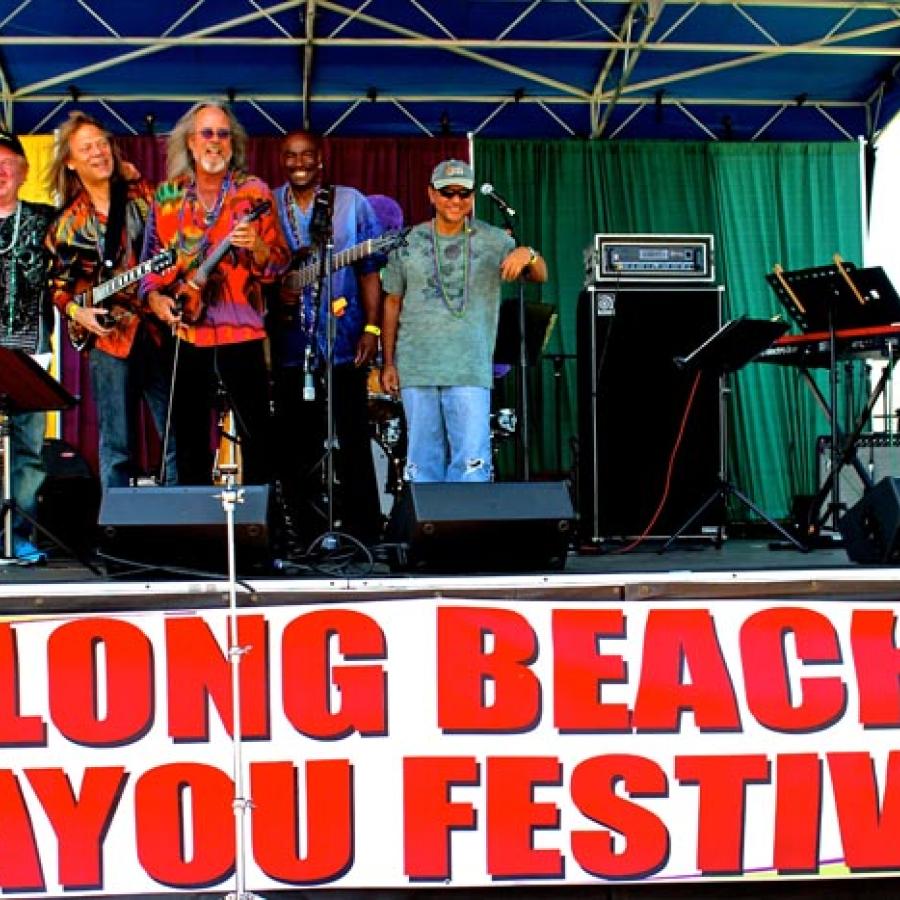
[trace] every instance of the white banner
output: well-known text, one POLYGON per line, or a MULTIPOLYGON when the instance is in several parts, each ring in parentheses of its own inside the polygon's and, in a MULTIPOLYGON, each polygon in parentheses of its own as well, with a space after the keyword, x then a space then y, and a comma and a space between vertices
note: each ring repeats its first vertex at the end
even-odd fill
POLYGON ((138 613, 7 620, 0 625, 0 886, 12 895, 117 894, 230 889, 238 857, 250 891, 292 887, 488 886, 509 883, 576 883, 748 877, 764 873, 807 877, 900 871, 900 665, 894 604, 717 601, 615 604, 563 601, 497 602, 408 600, 241 610, 235 651, 231 653, 225 610, 138 613), (236 757, 231 733, 234 673, 239 673, 243 739, 236 757))

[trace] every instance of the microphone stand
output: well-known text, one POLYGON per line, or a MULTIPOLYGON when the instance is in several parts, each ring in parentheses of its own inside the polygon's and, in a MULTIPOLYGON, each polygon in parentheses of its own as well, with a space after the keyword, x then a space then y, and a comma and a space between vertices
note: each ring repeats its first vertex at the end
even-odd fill
MULTIPOLYGON (((528 367, 526 333, 526 312, 524 280, 520 274, 517 282, 518 286, 517 307, 519 348, 517 374, 517 385, 519 405, 520 440, 519 445, 521 456, 520 470, 523 481, 530 481, 530 414, 528 394, 528 367)), ((518 246, 518 238, 514 222, 515 210, 505 203, 500 201, 494 193, 487 194, 495 201, 503 216, 506 229, 518 246)))
POLYGON ((325 460, 328 515, 327 540, 322 542, 325 549, 335 549, 336 545, 333 536, 335 529, 334 496, 335 473, 334 460, 334 450, 336 442, 333 388, 333 364, 336 339, 336 323, 333 307, 332 286, 334 237, 333 228, 333 206, 334 186, 324 186, 319 189, 327 193, 327 212, 324 208, 326 204, 317 198, 316 203, 322 203, 322 215, 311 226, 311 237, 316 242, 320 256, 319 291, 316 301, 321 309, 325 309, 326 341, 325 375, 326 389, 326 437, 325 460))

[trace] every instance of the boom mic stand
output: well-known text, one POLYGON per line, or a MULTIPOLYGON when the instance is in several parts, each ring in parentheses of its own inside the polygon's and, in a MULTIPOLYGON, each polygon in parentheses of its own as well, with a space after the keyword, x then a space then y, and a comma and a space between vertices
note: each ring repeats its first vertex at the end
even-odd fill
POLYGON ((253 648, 240 646, 238 628, 235 521, 235 505, 243 502, 243 491, 236 486, 237 464, 221 464, 220 469, 224 482, 221 494, 217 495, 221 501, 225 513, 228 572, 228 653, 231 677, 232 703, 232 774, 234 788, 232 802, 234 817, 235 859, 235 891, 226 896, 231 900, 256 900, 256 895, 246 891, 246 819, 252 808, 252 801, 245 793, 243 756, 242 711, 240 668, 243 656, 253 648))
POLYGON ((334 246, 333 217, 334 186, 321 186, 315 200, 313 216, 310 226, 310 233, 318 248, 320 270, 317 295, 314 301, 325 314, 326 335, 325 381, 326 385, 326 443, 324 456, 327 494, 327 538, 323 543, 326 549, 333 549, 335 525, 334 488, 335 480, 334 451, 336 443, 333 386, 334 351, 336 340, 336 319, 333 308, 332 285, 332 255, 334 246))
MULTIPOLYGON (((526 309, 524 285, 524 279, 521 274, 517 281, 518 342, 517 381, 519 408, 519 423, 521 438, 519 445, 521 456, 521 473, 523 481, 530 481, 530 407, 528 395, 528 359, 526 337, 526 309)), ((516 210, 498 199, 492 190, 484 191, 490 185, 483 185, 481 192, 492 198, 500 210, 505 222, 505 228, 518 245, 518 238, 514 222, 516 210)))

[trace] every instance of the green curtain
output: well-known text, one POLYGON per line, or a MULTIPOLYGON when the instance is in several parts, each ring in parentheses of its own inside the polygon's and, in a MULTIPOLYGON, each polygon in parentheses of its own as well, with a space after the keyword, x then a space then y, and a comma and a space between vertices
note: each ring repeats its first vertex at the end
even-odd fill
MULTIPOLYGON (((572 464, 570 439, 577 431, 577 392, 575 354, 576 303, 585 281, 584 252, 597 232, 714 233, 717 250, 717 278, 726 288, 725 319, 745 314, 764 318, 782 312, 764 277, 778 261, 788 270, 829 263, 835 251, 853 262, 862 262, 862 217, 859 145, 849 142, 838 144, 749 144, 676 142, 504 141, 474 140, 476 179, 492 183, 515 206, 518 241, 538 248, 549 262, 550 282, 528 291, 557 307, 558 321, 545 353, 565 356, 559 376, 546 358, 531 374, 531 465, 534 472, 565 472, 572 464)), ((729 405, 729 451, 734 481, 772 517, 786 516, 793 494, 810 493, 814 485, 815 436, 827 430, 808 389, 793 370, 751 363, 738 375, 729 405)), ((503 225, 499 212, 486 198, 478 197, 477 215, 503 225)))

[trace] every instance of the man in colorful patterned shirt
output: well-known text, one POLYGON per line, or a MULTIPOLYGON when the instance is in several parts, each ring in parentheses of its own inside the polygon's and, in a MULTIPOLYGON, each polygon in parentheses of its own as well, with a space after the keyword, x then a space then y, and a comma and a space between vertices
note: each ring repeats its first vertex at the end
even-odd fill
MULTIPOLYGON (((367 410, 367 371, 378 350, 381 297, 378 257, 368 256, 334 272, 330 290, 313 303, 310 288, 292 289, 290 273, 284 278, 269 316, 276 417, 281 443, 279 474, 292 521, 301 539, 311 539, 323 530, 322 509, 318 502, 322 494, 323 457, 326 435, 328 295, 334 311, 334 344, 331 386, 335 433, 339 449, 335 458, 339 487, 341 529, 367 544, 380 538, 381 515, 373 462, 367 410)), ((280 157, 287 181, 275 192, 280 224, 293 254, 310 250, 317 241, 313 231, 316 203, 325 201, 324 215, 330 217, 335 255, 382 233, 376 216, 366 198, 352 187, 334 186, 333 209, 328 209, 325 191, 321 189, 323 163, 320 138, 300 130, 284 137, 280 157)))
POLYGON ((246 173, 246 133, 227 105, 215 100, 196 103, 177 123, 168 140, 167 180, 155 190, 143 256, 147 258, 163 249, 174 249, 178 255, 174 268, 142 279, 141 292, 157 319, 177 332, 179 342, 174 404, 179 480, 181 484, 209 484, 212 476, 213 453, 210 440, 211 417, 217 405, 217 394, 224 390, 239 433, 244 484, 266 484, 272 479, 268 376, 264 350, 265 337, 263 287, 288 265, 289 253, 279 229, 270 190, 263 181, 246 173))
MULTIPOLYGON (((19 191, 27 176, 28 164, 22 144, 15 134, 0 129, 0 347, 25 351, 45 366, 49 364, 50 349, 49 336, 54 322, 46 284, 49 257, 43 246, 44 237, 55 212, 49 205, 32 203, 19 199, 19 191)), ((46 556, 29 541, 31 524, 37 513, 37 494, 45 478, 41 452, 46 428, 46 414, 41 411, 13 416, 10 421, 12 495, 17 509, 26 515, 16 517, 13 523, 13 555, 22 563, 42 562, 46 556)))
POLYGON ((164 333, 148 319, 137 296, 137 281, 98 305, 78 301, 86 291, 134 268, 139 263, 151 195, 150 187, 123 161, 108 132, 98 121, 81 112, 73 112, 60 128, 49 176, 63 207, 47 236, 47 246, 54 258, 51 269, 52 300, 85 344, 89 357, 92 394, 98 417, 100 483, 104 492, 113 487, 127 487, 138 473, 138 421, 141 397, 145 398, 165 450, 164 481, 176 481, 174 442, 166 427, 171 368, 164 333))

